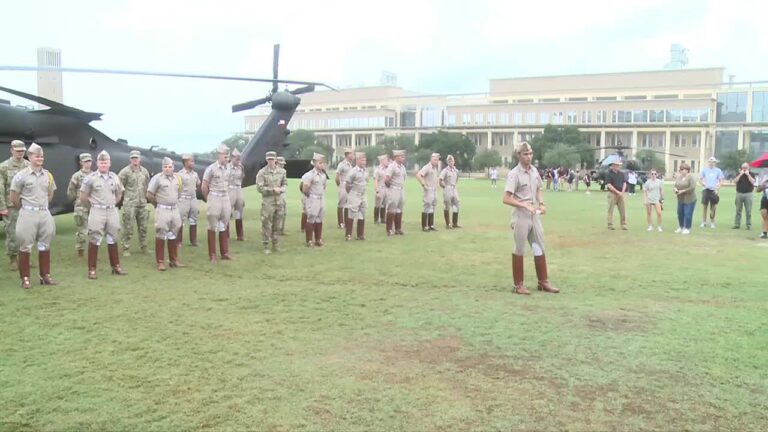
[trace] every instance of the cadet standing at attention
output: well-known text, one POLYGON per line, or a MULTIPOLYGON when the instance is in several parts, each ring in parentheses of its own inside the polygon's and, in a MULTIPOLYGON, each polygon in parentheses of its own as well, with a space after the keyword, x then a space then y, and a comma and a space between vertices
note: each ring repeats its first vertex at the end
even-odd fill
POLYGON ((132 236, 134 221, 137 226, 140 247, 142 253, 146 253, 147 249, 148 210, 146 204, 146 192, 150 176, 148 170, 141 165, 141 155, 139 151, 134 150, 129 153, 130 163, 119 172, 118 176, 125 190, 122 208, 121 240, 123 251, 123 256, 130 256, 130 241, 132 236))
POLYGON ((262 225, 262 241, 265 254, 269 254, 278 251, 278 240, 277 231, 281 220, 283 207, 281 203, 282 197, 287 184, 286 174, 285 170, 277 166, 276 161, 276 153, 269 150, 266 154, 267 165, 258 172, 256 178, 256 184, 258 192, 262 195, 261 217, 262 225), (272 243, 271 248, 269 247, 270 239, 272 243))
POLYGON ((75 244, 78 257, 83 258, 84 252, 88 236, 87 226, 88 218, 88 209, 79 201, 79 192, 84 178, 91 173, 92 158, 89 153, 83 153, 79 155, 80 166, 80 170, 73 174, 69 182, 67 192, 68 198, 74 202, 75 240, 75 244))
POLYGON ((348 241, 352 239, 352 233, 354 221, 357 220, 356 240, 364 240, 365 215, 367 207, 367 189, 368 179, 366 154, 362 152, 355 153, 356 165, 350 172, 345 180, 347 196, 347 218, 345 222, 346 234, 345 239, 348 241))
MULTIPOLYGON (((278 228, 277 233, 281 236, 285 236, 285 223, 287 216, 287 204, 286 197, 288 186, 287 188, 287 184, 280 197, 280 203, 281 209, 280 213, 281 217, 278 228)), ((284 170, 286 165, 284 157, 278 155, 277 160, 277 166, 284 170)))
POLYGON ((309 171, 302 176, 302 192, 306 197, 304 207, 307 218, 305 229, 305 238, 307 247, 323 246, 322 235, 322 228, 324 213, 324 195, 327 185, 327 177, 325 171, 325 156, 315 152, 313 158, 313 169, 309 171))
POLYGON ((352 148, 344 148, 344 159, 337 165, 335 181, 338 188, 338 196, 339 198, 337 208, 337 221, 338 227, 343 229, 346 218, 346 200, 347 194, 344 182, 349 173, 354 166, 354 153, 352 148))
POLYGON ((18 268, 17 256, 19 250, 19 246, 16 240, 16 226, 19 210, 10 205, 10 194, 12 179, 21 170, 28 167, 29 163, 24 157, 26 149, 25 143, 20 140, 13 140, 10 147, 11 157, 0 164, 0 215, 5 221, 5 229, 6 239, 5 241, 6 251, 9 258, 9 269, 15 272, 18 268))
POLYGON ((436 231, 434 224, 434 213, 437 203, 437 197, 436 193, 438 184, 438 166, 440 158, 440 153, 432 153, 430 162, 423 167, 417 174, 417 178, 421 185, 423 190, 423 210, 421 220, 422 231, 426 232, 431 231, 436 231))
POLYGON ((229 196, 232 207, 232 216, 235 220, 237 241, 244 241, 243 214, 245 204, 242 191, 242 182, 244 175, 244 171, 241 162, 241 153, 235 148, 231 153, 231 161, 229 165, 230 172, 229 191, 229 196))
POLYGON ((16 229, 16 236, 19 246, 18 264, 22 288, 31 289, 30 274, 31 270, 30 257, 32 247, 37 244, 39 264, 39 282, 44 285, 58 285, 50 276, 50 249, 56 230, 54 220, 48 208, 50 202, 56 189, 56 185, 51 173, 43 168, 44 159, 43 148, 33 142, 27 152, 30 162, 30 166, 21 170, 13 177, 10 189, 10 199, 13 206, 19 210, 19 214, 16 229))
POLYGON ((106 237, 110 265, 114 275, 127 275, 120 266, 117 240, 120 227, 120 219, 116 205, 122 198, 124 190, 123 186, 115 172, 108 171, 111 165, 110 155, 105 151, 101 151, 97 157, 97 171, 90 174, 84 179, 80 192, 80 201, 89 210, 88 227, 89 244, 88 249, 88 279, 97 279, 96 269, 97 265, 98 249, 102 240, 106 237))
POLYGON ((176 235, 180 230, 182 225, 178 205, 182 189, 182 178, 174 172, 174 164, 172 159, 165 157, 162 162, 162 172, 155 175, 149 182, 147 193, 147 200, 155 206, 155 247, 156 267, 158 271, 165 271, 164 256, 165 244, 167 240, 169 264, 170 267, 185 267, 178 259, 178 242, 176 235))
POLYGON ((524 270, 523 257, 527 243, 531 244, 538 281, 538 290, 553 293, 559 293, 558 289, 553 287, 548 280, 547 267, 544 249, 543 229, 540 216, 547 213, 542 196, 542 180, 537 169, 532 165, 533 155, 533 150, 527 142, 523 141, 518 145, 516 152, 519 163, 508 173, 503 200, 504 204, 514 207, 515 217, 514 233, 515 249, 512 256, 512 268, 514 284, 514 293, 527 295, 531 294, 524 286, 524 270))
POLYGON ((204 173, 201 187, 203 196, 208 203, 207 212, 208 229, 207 234, 209 259, 211 263, 216 263, 216 233, 219 232, 219 246, 222 260, 230 260, 229 249, 229 239, 227 235, 227 227, 230 219, 232 207, 228 196, 228 185, 230 174, 227 159, 229 155, 229 150, 224 144, 220 144, 217 149, 217 161, 207 167, 204 173))
POLYGON ((450 229, 462 227, 458 224, 459 208, 459 194, 457 189, 458 175, 458 171, 455 167, 455 161, 453 155, 448 155, 446 159, 447 165, 440 173, 439 178, 440 185, 443 189, 444 213, 444 219, 446 224, 446 228, 450 229))
POLYGON ((389 164, 389 157, 386 154, 378 156, 379 165, 374 169, 374 185, 375 197, 374 220, 374 224, 385 223, 386 217, 386 201, 387 189, 385 185, 385 181, 386 171, 389 164))
POLYGON ((397 235, 404 235, 402 228, 402 218, 405 200, 405 192, 404 187, 407 173, 404 165, 406 150, 393 150, 394 162, 389 164, 385 178, 385 185, 387 188, 387 209, 386 228, 388 236, 397 235))
POLYGON ((182 158, 183 167, 177 173, 180 177, 182 181, 182 189, 178 206, 182 225, 179 229, 177 238, 179 248, 183 243, 183 225, 185 221, 189 224, 189 238, 191 246, 197 247, 197 224, 199 214, 197 196, 197 189, 201 183, 199 176, 194 169, 194 157, 190 154, 184 154, 182 158))

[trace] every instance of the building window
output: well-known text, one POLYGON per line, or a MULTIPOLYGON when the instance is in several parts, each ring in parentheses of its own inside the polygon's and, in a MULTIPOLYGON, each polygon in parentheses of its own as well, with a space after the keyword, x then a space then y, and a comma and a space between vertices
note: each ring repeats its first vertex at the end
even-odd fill
POLYGON ((747 98, 747 92, 730 92, 728 93, 718 93, 717 98, 717 122, 742 122, 746 121, 747 98))
POLYGON ((549 116, 550 116, 549 112, 541 112, 540 115, 540 119, 539 123, 542 124, 546 124, 550 123, 550 119, 549 116))
POLYGON ((581 123, 584 124, 591 124, 592 122, 592 112, 590 111, 582 111, 581 116, 581 123))
POLYGON ((483 124, 484 115, 481 113, 477 113, 475 116, 475 124, 478 125, 483 124))
POLYGON ((681 122, 682 118, 682 114, 681 110, 667 110, 666 113, 666 122, 669 123, 677 123, 681 122))
POLYGON ((528 124, 535 124, 536 122, 536 113, 534 112, 527 112, 525 118, 525 123, 528 124))
POLYGON ((763 122, 768 121, 768 92, 762 91, 754 91, 753 94, 752 109, 751 122, 763 122))
POLYGON ((634 110, 632 113, 632 119, 633 123, 645 123, 649 120, 647 120, 648 116, 648 111, 646 110, 634 110))
POLYGON ((552 123, 555 124, 563 124, 564 119, 563 112, 553 112, 552 115, 552 123))
POLYGON ((450 126, 455 126, 456 124, 456 115, 454 114, 449 114, 447 118, 447 125, 450 126))
POLYGON ((692 136, 691 145, 694 148, 698 148, 700 143, 700 136, 699 134, 695 134, 692 136))
POLYGON ((605 110, 601 110, 597 111, 597 123, 599 124, 603 124, 607 123, 607 111, 605 110))
POLYGON ((624 110, 612 110, 612 123, 632 123, 632 112, 624 110))
POLYGON ((517 112, 513 113, 513 124, 516 125, 522 124, 523 120, 523 116, 521 112, 517 112))
POLYGON ((664 110, 650 110, 649 113, 649 120, 647 120, 651 123, 660 123, 664 122, 664 110))
POLYGON ((496 123, 496 113, 489 113, 487 117, 488 117, 487 120, 488 125, 495 125, 496 123))
POLYGON ((509 113, 499 113, 499 123, 503 125, 509 125, 510 123, 510 117, 509 113))
POLYGON ((471 122, 471 115, 467 113, 464 113, 462 117, 462 124, 465 125, 469 125, 471 122))
POLYGON ((577 122, 577 113, 574 111, 570 111, 572 112, 568 112, 567 119, 567 123, 570 124, 576 124, 577 122))

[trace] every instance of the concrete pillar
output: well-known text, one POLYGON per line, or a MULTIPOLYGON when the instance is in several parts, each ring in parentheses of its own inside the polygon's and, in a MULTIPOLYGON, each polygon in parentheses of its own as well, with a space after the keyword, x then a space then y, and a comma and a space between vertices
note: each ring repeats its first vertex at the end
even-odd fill
POLYGON ((374 131, 371 135, 371 147, 375 147, 376 145, 376 134, 374 131))
POLYGON ((332 137, 331 142, 332 148, 335 150, 337 146, 337 137, 336 133, 332 133, 332 137))
POLYGON ((604 129, 600 131, 600 148, 601 146, 600 154, 600 158, 601 160, 605 158, 605 151, 606 151, 605 147, 607 146, 606 139, 606 133, 604 129))
POLYGON ((669 154, 671 151, 671 130, 667 129, 665 133, 665 171, 666 175, 665 178, 670 178, 671 173, 670 171, 673 167, 671 160, 671 155, 669 154))
POLYGON ((637 129, 633 129, 632 131, 631 146, 633 154, 633 158, 635 158, 636 152, 637 154, 638 144, 638 131, 637 129))
POLYGON ((744 134, 743 127, 740 126, 738 130, 738 140, 737 149, 741 150, 744 149, 744 134))
POLYGON ((352 133, 351 136, 351 140, 350 147, 354 150, 356 147, 356 134, 352 133))
POLYGON ((705 166, 705 162, 708 157, 706 155, 706 148, 707 130, 701 130, 700 135, 700 147, 698 167, 700 172, 702 166, 705 166))
POLYGON ((493 135, 492 131, 488 131, 487 134, 487 149, 490 150, 492 146, 492 141, 493 135))
POLYGON ((518 130, 514 130, 513 133, 513 140, 512 145, 513 149, 516 147, 519 141, 519 134, 518 130))
POLYGON ((415 132, 414 137, 414 141, 416 146, 419 146, 420 138, 420 134, 419 132, 415 132))

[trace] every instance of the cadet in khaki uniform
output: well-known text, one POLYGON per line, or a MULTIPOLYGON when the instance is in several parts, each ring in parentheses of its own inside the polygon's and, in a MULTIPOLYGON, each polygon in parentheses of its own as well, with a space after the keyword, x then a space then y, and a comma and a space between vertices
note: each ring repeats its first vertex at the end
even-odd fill
POLYGON ((230 175, 228 164, 229 149, 221 143, 217 148, 218 160, 207 167, 204 173, 201 187, 203 195, 207 202, 207 213, 208 229, 207 233, 209 258, 212 263, 216 263, 216 232, 219 232, 219 247, 222 260, 230 260, 229 249, 229 238, 227 228, 231 214, 232 207, 229 199, 228 190, 230 175))
POLYGON ((190 154, 184 154, 182 158, 183 167, 177 173, 180 177, 182 181, 182 189, 178 206, 182 225, 179 229, 177 236, 177 243, 180 248, 183 244, 183 225, 186 221, 189 225, 189 238, 191 246, 197 247, 197 224, 199 214, 197 196, 197 189, 201 183, 199 176, 194 169, 194 157, 190 154))
POLYGON ((386 228, 388 236, 397 235, 404 235, 402 228, 402 216, 405 200, 405 192, 404 187, 407 174, 404 164, 405 160, 405 150, 393 150, 394 161, 389 164, 385 178, 385 184, 387 188, 387 195, 386 199, 387 203, 387 211, 386 228))
POLYGON ((558 289, 553 287, 548 280, 546 260, 544 250, 543 228, 541 222, 541 215, 546 214, 546 209, 542 197, 542 180, 537 169, 532 165, 533 151, 528 142, 522 141, 516 149, 519 164, 508 173, 503 200, 504 204, 514 206, 515 218, 514 232, 515 248, 512 257, 512 265, 514 285, 514 291, 518 294, 527 295, 531 293, 524 287, 523 255, 528 242, 533 251, 539 290, 552 293, 559 293, 558 289))
POLYGON ((304 205, 304 210, 307 216, 307 220, 305 228, 305 233, 306 245, 309 247, 318 246, 323 246, 322 233, 322 229, 324 214, 324 195, 327 185, 327 177, 325 171, 325 156, 314 152, 313 160, 313 169, 309 171, 302 176, 302 192, 306 197, 304 205))
POLYGON ((124 189, 117 175, 109 170, 111 163, 110 155, 105 151, 101 151, 97 157, 97 171, 90 174, 83 180, 80 192, 80 202, 89 209, 88 228, 89 243, 88 248, 88 279, 97 279, 96 271, 98 254, 98 249, 102 240, 106 237, 110 264, 113 275, 126 275, 120 265, 117 241, 120 225, 120 219, 116 205, 122 198, 124 189))
POLYGON ((459 203, 459 194, 457 188, 457 184, 459 176, 458 170, 455 167, 455 161, 453 155, 448 155, 446 159, 447 165, 440 173, 439 177, 440 185, 443 189, 444 212, 444 218, 447 229, 462 228, 458 223, 459 203))
POLYGON ((153 176, 149 183, 147 193, 147 200, 155 206, 155 245, 156 267, 158 271, 165 271, 164 256, 164 248, 167 240, 169 263, 169 267, 184 267, 178 259, 178 241, 175 234, 181 230, 182 224, 178 206, 182 190, 182 178, 174 172, 174 162, 166 156, 162 162, 162 172, 153 176))
POLYGON ((136 223, 141 252, 145 254, 147 250, 148 210, 146 204, 146 192, 150 176, 148 170, 140 165, 141 161, 140 151, 134 150, 129 153, 130 163, 119 172, 118 176, 125 189, 122 207, 121 240, 124 256, 130 256, 130 242, 133 232, 133 224, 136 223))
POLYGON ((235 220, 237 241, 244 241, 243 214, 245 203, 243 198, 242 183, 244 176, 244 170, 241 161, 241 153, 235 148, 231 153, 231 161, 229 165, 230 172, 229 191, 229 196, 232 207, 232 216, 235 220))
POLYGON ((31 288, 30 277, 30 255, 32 247, 37 243, 39 262, 39 280, 42 285, 54 285, 58 284, 50 277, 50 249, 56 230, 54 220, 48 208, 49 203, 57 186, 51 173, 43 168, 44 159, 43 150, 39 145, 33 142, 27 152, 30 162, 30 166, 20 171, 12 178, 10 199, 14 207, 20 209, 16 229, 16 238, 19 244, 18 262, 22 288, 31 288))
POLYGON ((16 240, 16 226, 19 210, 10 205, 10 190, 13 177, 20 171, 29 166, 29 162, 23 157, 26 150, 24 142, 19 140, 13 140, 10 147, 11 157, 0 164, 0 215, 5 221, 5 229, 6 239, 5 241, 6 251, 10 261, 10 270, 15 272, 18 268, 17 258, 19 246, 16 240))
MULTIPOLYGON (((285 236, 285 223, 287 215, 287 205, 286 196, 288 187, 286 186, 283 191, 280 197, 280 203, 281 209, 280 213, 281 217, 278 228, 277 233, 281 236, 285 236)), ((285 159, 281 156, 277 156, 277 164, 281 169, 285 170, 285 159)))
POLYGON ((261 216, 262 224, 262 241, 265 253, 277 252, 278 239, 277 232, 282 216, 282 209, 281 198, 287 185, 286 171, 276 165, 276 153, 269 150, 266 154, 267 165, 257 172, 256 183, 257 189, 262 196, 261 216), (271 250, 269 246, 270 239, 272 243, 271 250))
POLYGON ((354 166, 354 153, 352 148, 344 148, 344 159, 337 165, 335 181, 338 188, 337 223, 339 228, 344 228, 344 223, 346 219, 346 215, 345 213, 347 193, 343 183, 351 170, 354 166))
POLYGON ((387 168, 389 164, 389 159, 386 154, 378 156, 379 165, 375 168, 374 173, 375 208, 374 209, 374 223, 378 224, 379 222, 384 223, 386 219, 386 196, 387 189, 385 185, 385 179, 387 168))
POLYGON ((356 240, 365 240, 364 234, 365 226, 365 215, 367 207, 367 189, 368 179, 366 154, 362 152, 355 153, 356 165, 350 172, 345 180, 345 184, 347 195, 347 218, 345 222, 346 234, 345 239, 348 241, 352 239, 352 233, 354 221, 357 220, 356 240))
POLYGON ((83 258, 88 235, 87 227, 88 215, 88 209, 82 205, 79 199, 79 193, 83 179, 91 173, 92 158, 89 153, 83 153, 79 155, 80 165, 80 170, 73 174, 69 182, 67 192, 68 198, 74 202, 74 218, 76 230, 75 233, 75 246, 79 257, 83 258))
POLYGON ((417 178, 421 185, 423 190, 423 210, 421 220, 422 231, 436 231, 434 224, 434 212, 437 204, 438 169, 440 157, 440 153, 432 153, 429 163, 424 166, 417 174, 417 178))

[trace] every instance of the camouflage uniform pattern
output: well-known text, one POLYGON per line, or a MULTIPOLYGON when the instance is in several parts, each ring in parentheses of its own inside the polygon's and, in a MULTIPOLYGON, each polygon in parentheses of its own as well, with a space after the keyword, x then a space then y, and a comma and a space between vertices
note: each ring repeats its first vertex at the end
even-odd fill
POLYGON ((68 198, 74 202, 75 239, 75 246, 77 251, 84 251, 88 240, 88 230, 87 225, 89 213, 89 209, 82 204, 79 199, 79 194, 84 178, 90 174, 90 171, 79 170, 71 176, 68 186, 67 193, 68 198))
POLYGON ((4 217, 5 223, 5 229, 6 241, 5 239, 6 252, 9 257, 15 258, 19 250, 19 245, 16 239, 16 226, 20 210, 10 207, 10 196, 11 184, 14 176, 20 171, 28 167, 29 163, 25 158, 17 162, 12 157, 0 164, 0 211, 8 210, 8 215, 4 217))
POLYGON ((133 224, 136 223, 140 246, 143 252, 147 247, 147 242, 148 224, 149 216, 147 207, 146 194, 147 188, 150 178, 148 170, 141 166, 135 170, 128 166, 119 171, 118 176, 125 190, 122 207, 121 236, 121 243, 124 251, 130 250, 130 243, 133 232, 133 224))
POLYGON ((262 195, 261 217, 262 225, 262 242, 265 248, 272 242, 273 248, 277 246, 278 240, 277 231, 284 212, 283 195, 287 185, 286 170, 277 166, 273 168, 266 166, 258 172, 256 179, 256 184, 258 192, 262 195), (274 191, 279 188, 279 192, 274 191))

